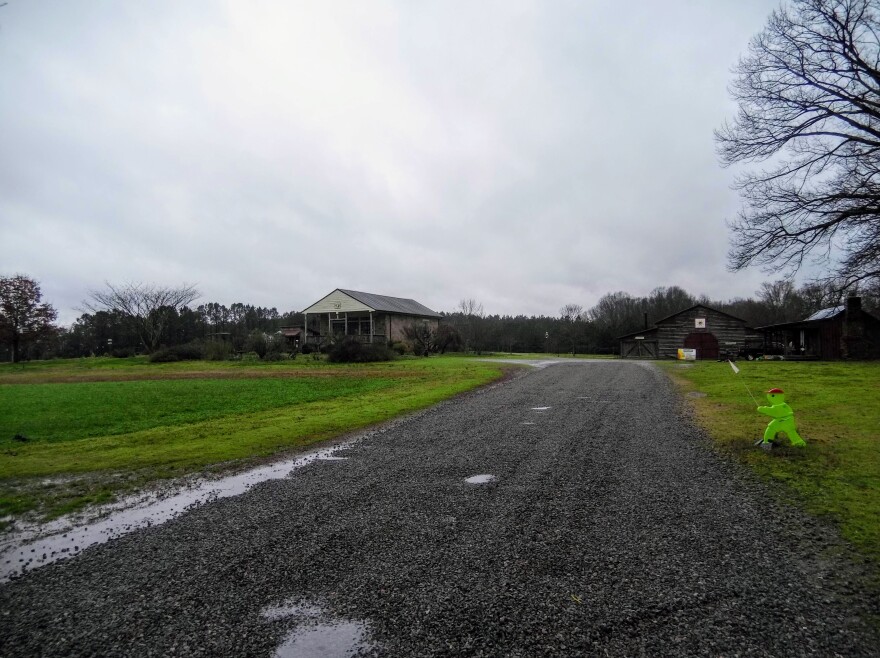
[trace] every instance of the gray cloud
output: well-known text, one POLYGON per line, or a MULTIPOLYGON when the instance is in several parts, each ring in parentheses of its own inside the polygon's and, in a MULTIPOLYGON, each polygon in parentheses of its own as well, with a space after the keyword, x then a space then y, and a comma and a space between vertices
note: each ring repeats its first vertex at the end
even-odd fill
POLYGON ((302 308, 337 286, 412 297, 440 310, 451 310, 462 297, 477 297, 491 313, 555 314, 565 302, 590 306, 604 293, 620 289, 641 295, 658 285, 676 285, 717 298, 750 295, 762 279, 760 272, 726 273, 726 223, 738 207, 729 172, 718 168, 711 132, 733 109, 726 93, 729 69, 776 4, 768 0, 629 4, 558 2, 415 3, 197 2, 118 3, 13 1, 0 10, 0 84, 0 222, 4 238, 2 272, 25 272, 41 280, 45 295, 69 322, 88 290, 108 281, 197 282, 206 300, 243 301, 289 310, 302 308))

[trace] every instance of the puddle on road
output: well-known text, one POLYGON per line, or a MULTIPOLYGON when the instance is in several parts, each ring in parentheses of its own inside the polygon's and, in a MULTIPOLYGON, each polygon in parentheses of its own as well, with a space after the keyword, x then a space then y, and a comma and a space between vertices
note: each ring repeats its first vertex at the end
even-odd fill
POLYGON ((479 474, 466 478, 465 480, 468 484, 472 484, 477 485, 487 484, 496 480, 496 476, 489 474, 479 474))
POLYGON ((83 522, 75 517, 65 517, 52 522, 15 532, 0 540, 0 582, 5 582, 14 576, 55 561, 71 557, 92 545, 103 543, 137 529, 161 524, 178 516, 191 509, 212 501, 242 494, 258 483, 286 477, 295 470, 319 460, 328 461, 345 460, 334 453, 351 447, 356 441, 349 441, 332 447, 305 454, 298 457, 214 480, 202 480, 173 495, 155 493, 130 497, 105 508, 110 514, 96 520, 83 522))
POLYGON ((262 616, 271 621, 291 620, 298 624, 287 636, 282 644, 278 646, 273 654, 274 658, 346 658, 367 647, 366 638, 367 627, 364 623, 333 618, 318 606, 300 603, 284 603, 277 606, 270 606, 262 610, 262 616))
POLYGON ((347 658, 353 655, 364 646, 365 632, 364 625, 354 622, 338 622, 304 627, 294 630, 281 645, 277 647, 273 655, 277 658, 347 658))

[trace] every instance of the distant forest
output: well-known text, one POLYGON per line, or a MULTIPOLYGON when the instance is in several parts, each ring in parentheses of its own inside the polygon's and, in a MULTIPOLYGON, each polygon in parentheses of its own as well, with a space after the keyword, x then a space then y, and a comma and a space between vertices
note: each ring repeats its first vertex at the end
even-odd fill
MULTIPOLYGON (((718 301, 691 294, 677 286, 659 287, 643 298, 619 292, 606 294, 590 309, 572 303, 561 308, 558 316, 511 316, 486 313, 476 300, 462 300, 457 310, 442 313, 441 324, 451 327, 460 335, 463 350, 475 352, 529 352, 595 354, 612 354, 618 351, 618 337, 646 326, 699 302, 743 319, 752 327, 803 319, 818 310, 845 303, 842 294, 834 292, 832 287, 809 284, 797 287, 787 280, 765 283, 753 298, 718 301)), ((250 336, 256 332, 271 338, 284 326, 302 326, 303 316, 296 312, 279 313, 277 309, 238 303, 227 306, 213 302, 172 312, 159 340, 160 346, 167 347, 216 340, 228 341, 235 352, 245 350, 250 336)), ((95 355, 128 356, 144 352, 144 347, 129 318, 119 313, 99 311, 81 315, 70 327, 59 329, 53 336, 29 345, 26 358, 81 357, 95 355)), ((865 309, 877 315, 880 305, 880 286, 860 291, 865 309)))

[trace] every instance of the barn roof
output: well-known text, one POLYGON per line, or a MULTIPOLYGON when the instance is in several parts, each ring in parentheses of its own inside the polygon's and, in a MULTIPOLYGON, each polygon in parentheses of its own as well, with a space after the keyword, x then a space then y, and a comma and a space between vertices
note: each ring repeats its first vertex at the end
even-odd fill
POLYGON ((617 337, 618 340, 629 338, 637 336, 649 336, 649 335, 653 338, 658 331, 657 326, 646 329, 644 329, 637 331, 631 332, 627 334, 617 337))
POLYGON ((747 320, 744 320, 731 314, 715 309, 704 304, 698 303, 682 310, 676 312, 659 320, 655 321, 655 326, 677 316, 697 308, 702 308, 731 318, 745 324, 747 320))
MULTIPOLYGON (((413 315, 431 318, 439 318, 440 314, 415 300, 401 297, 390 297, 386 295, 380 295, 370 292, 362 292, 358 290, 347 290, 343 288, 338 288, 321 300, 325 300, 336 292, 340 292, 370 309, 386 313, 398 313, 404 315, 413 315)), ((304 314, 322 302, 317 302, 304 311, 304 314)))

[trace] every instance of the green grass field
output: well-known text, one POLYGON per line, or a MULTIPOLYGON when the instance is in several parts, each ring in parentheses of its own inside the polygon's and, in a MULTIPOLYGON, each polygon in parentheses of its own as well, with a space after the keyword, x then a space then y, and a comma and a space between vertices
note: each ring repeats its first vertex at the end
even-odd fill
POLYGON ((740 374, 736 375, 727 363, 699 362, 689 368, 670 363, 661 364, 687 392, 705 393, 705 397, 690 397, 699 420, 722 449, 750 465, 763 476, 783 483, 791 501, 802 505, 813 514, 831 519, 840 526, 842 534, 880 565, 880 363, 833 363, 827 362, 739 361, 740 374), (797 428, 808 444, 804 450, 787 447, 765 452, 753 446, 753 441, 761 436, 770 418, 757 413, 747 387, 760 404, 767 404, 763 393, 771 387, 781 387, 794 411, 797 428))
POLYGON ((335 365, 309 359, 264 364, 259 362, 194 362, 150 364, 143 358, 123 359, 95 358, 0 366, 0 515, 10 516, 32 511, 51 516, 91 503, 112 499, 115 494, 155 480, 212 468, 239 465, 277 453, 289 451, 416 410, 499 378, 503 372, 498 365, 466 358, 440 357, 375 364, 335 365))

